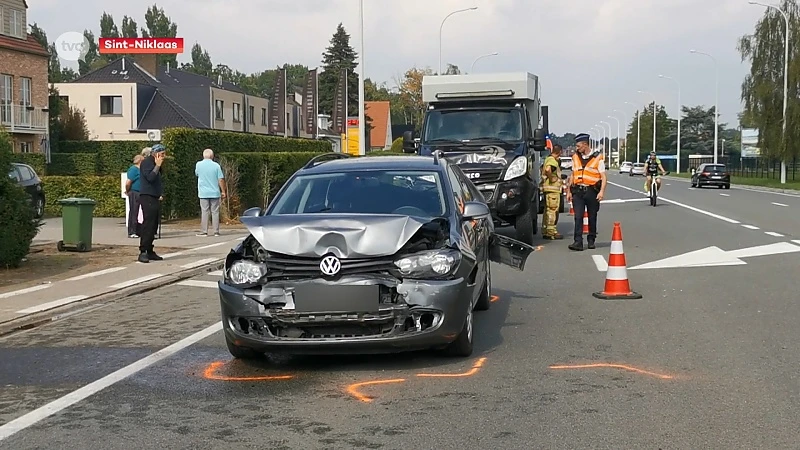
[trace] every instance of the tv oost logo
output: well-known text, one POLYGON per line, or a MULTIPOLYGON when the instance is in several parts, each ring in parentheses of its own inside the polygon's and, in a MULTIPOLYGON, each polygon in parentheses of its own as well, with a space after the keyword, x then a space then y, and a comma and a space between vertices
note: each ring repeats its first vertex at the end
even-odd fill
POLYGON ((91 45, 87 38, 81 33, 73 31, 62 33, 55 41, 55 49, 58 56, 60 58, 67 61, 75 62, 84 60, 89 51, 91 45))

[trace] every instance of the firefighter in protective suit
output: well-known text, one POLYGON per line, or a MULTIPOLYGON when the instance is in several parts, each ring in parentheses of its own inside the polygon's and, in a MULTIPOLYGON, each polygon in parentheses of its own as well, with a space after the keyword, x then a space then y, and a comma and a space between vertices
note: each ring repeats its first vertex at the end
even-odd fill
POLYGON ((562 189, 562 182, 560 164, 560 159, 562 148, 559 144, 553 146, 551 154, 547 156, 543 164, 541 188, 545 198, 545 208, 542 229, 542 235, 544 239, 553 240, 560 240, 564 237, 558 233, 556 226, 558 222, 562 189))

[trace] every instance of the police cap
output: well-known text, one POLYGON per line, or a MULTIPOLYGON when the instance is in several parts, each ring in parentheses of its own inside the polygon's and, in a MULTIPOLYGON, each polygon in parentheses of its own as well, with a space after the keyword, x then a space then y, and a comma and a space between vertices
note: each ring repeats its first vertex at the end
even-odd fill
POLYGON ((576 134, 575 140, 576 144, 578 142, 589 142, 590 140, 590 135, 586 133, 581 133, 577 135, 576 134))

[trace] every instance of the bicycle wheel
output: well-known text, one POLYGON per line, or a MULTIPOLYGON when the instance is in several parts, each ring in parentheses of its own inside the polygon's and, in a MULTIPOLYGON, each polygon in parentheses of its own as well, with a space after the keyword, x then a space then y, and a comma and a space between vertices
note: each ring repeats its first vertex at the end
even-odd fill
POLYGON ((656 206, 656 200, 657 194, 656 189, 657 191, 657 185, 653 182, 650 187, 650 202, 651 206, 656 206))

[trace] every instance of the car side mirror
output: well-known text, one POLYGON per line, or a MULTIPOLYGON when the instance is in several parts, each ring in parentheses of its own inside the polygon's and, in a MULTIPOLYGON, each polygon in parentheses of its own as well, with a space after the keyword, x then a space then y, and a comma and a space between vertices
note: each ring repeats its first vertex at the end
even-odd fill
POLYGON ((416 144, 413 135, 413 131, 407 131, 403 133, 402 147, 404 153, 416 153, 416 144))
POLYGON ((489 207, 485 203, 477 202, 466 202, 464 208, 463 216, 465 220, 472 220, 479 219, 488 218, 491 214, 489 207))
POLYGON ((260 216, 262 212, 261 208, 257 207, 246 209, 242 215, 244 217, 256 217, 260 216))
POLYGON ((547 140, 545 130, 541 129, 535 129, 533 134, 533 138, 531 144, 535 151, 546 151, 546 142, 547 140))

